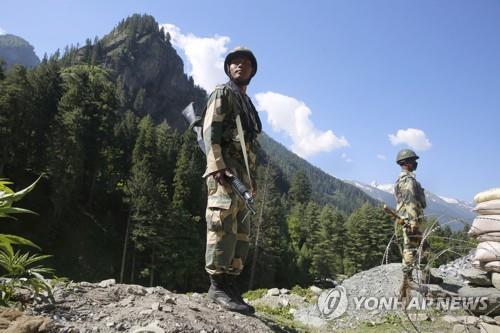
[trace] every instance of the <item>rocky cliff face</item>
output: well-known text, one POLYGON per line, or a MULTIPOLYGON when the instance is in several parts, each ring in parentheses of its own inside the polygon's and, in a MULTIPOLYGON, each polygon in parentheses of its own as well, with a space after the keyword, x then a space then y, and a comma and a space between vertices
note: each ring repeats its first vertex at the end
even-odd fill
POLYGON ((130 110, 140 117, 149 114, 157 123, 166 119, 170 126, 178 129, 186 128, 180 113, 189 103, 194 101, 197 109, 201 108, 206 98, 206 92, 194 84, 193 80, 184 73, 182 60, 170 43, 169 39, 160 28, 152 16, 136 14, 124 20, 107 35, 93 44, 89 43, 72 54, 66 56, 73 63, 83 60, 101 64, 108 68, 115 77, 118 87, 118 93, 123 111, 130 110))
POLYGON ((3 59, 6 63, 6 67, 9 68, 16 64, 22 65, 26 67, 33 67, 39 64, 40 60, 35 53, 32 45, 22 38, 11 34, 7 34, 5 35, 0 35, 0 59, 3 59))

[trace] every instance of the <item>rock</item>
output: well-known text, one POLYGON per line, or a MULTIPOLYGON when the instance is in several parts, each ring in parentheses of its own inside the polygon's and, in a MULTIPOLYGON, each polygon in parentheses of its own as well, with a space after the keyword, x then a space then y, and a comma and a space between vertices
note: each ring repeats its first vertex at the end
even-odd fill
POLYGON ((285 288, 281 288, 283 289, 279 289, 281 290, 279 291, 281 295, 285 295, 290 293, 290 290, 289 290, 285 288))
POLYGON ((280 294, 280 292, 278 288, 271 288, 273 289, 269 289, 267 293, 267 296, 279 296, 280 294))
POLYGON ((303 324, 308 326, 319 327, 325 326, 327 322, 322 318, 321 318, 319 313, 315 305, 307 308, 298 309, 293 315, 295 320, 303 324))
POLYGON ((129 285, 126 290, 127 292, 128 293, 136 295, 143 296, 147 294, 146 288, 142 287, 144 286, 136 285, 129 285))
POLYGON ((314 293, 314 294, 319 296, 321 294, 323 290, 320 288, 315 286, 311 286, 310 288, 309 286, 309 290, 314 293))
POLYGON ((151 309, 157 311, 161 310, 161 306, 159 302, 155 302, 151 304, 151 309))
POLYGON ((146 309, 142 310, 138 313, 141 315, 150 315, 154 312, 153 311, 152 309, 146 309))
POLYGON ((4 333, 32 333, 45 332, 49 330, 51 325, 50 320, 47 318, 39 316, 35 317, 24 315, 16 318, 14 322, 13 320, 8 327, 8 328, 2 331, 4 333))
POLYGON ((124 307, 128 306, 132 304, 135 298, 133 295, 131 295, 119 301, 118 305, 124 307))
POLYGON ((82 282, 80 282, 79 285, 81 287, 92 287, 93 285, 94 284, 84 281, 82 282))
POLYGON ((479 318, 479 319, 488 324, 497 325, 497 324, 496 320, 486 315, 481 315, 479 318))
POLYGON ((498 316, 494 317, 494 318, 497 323, 497 325, 500 325, 500 316, 498 316))
POLYGON ((479 318, 474 316, 462 316, 464 317, 460 317, 461 321, 462 324, 467 325, 476 326, 479 321, 479 318))
POLYGON ((493 271, 491 278, 492 285, 497 289, 500 290, 500 273, 494 272, 493 271))
POLYGON ((411 321, 417 322, 430 320, 430 318, 428 314, 426 313, 409 313, 408 315, 411 321))
POLYGON ((174 304, 175 306, 176 302, 176 299, 170 295, 166 294, 163 300, 164 303, 169 304, 174 304))
POLYGON ((136 328, 131 329, 131 333, 165 333, 165 331, 159 327, 155 325, 147 325, 149 326, 136 328))
POLYGON ((500 333, 500 326, 488 324, 489 323, 480 323, 478 324, 481 333, 500 333))
POLYGON ((460 322, 460 319, 457 317, 449 315, 445 315, 440 319, 447 323, 451 324, 455 324, 460 322))
POLYGON ((492 287, 489 288, 485 287, 476 287, 464 286, 458 290, 459 296, 463 297, 480 298, 486 307, 480 306, 473 308, 469 309, 472 313, 477 315, 484 314, 488 314, 493 316, 500 315, 500 290, 492 287))
POLYGON ((488 287, 492 285, 492 283, 490 277, 488 273, 478 269, 474 268, 469 268, 467 269, 463 269, 459 272, 461 277, 467 281, 474 285, 488 287))
POLYGON ((288 299, 284 298, 283 297, 280 301, 280 305, 284 307, 287 307, 290 303, 288 299))
POLYGON ((115 323, 113 322, 107 322, 106 325, 107 327, 111 327, 115 326, 115 323))
POLYGON ((453 327, 453 333, 481 333, 479 329, 475 327, 463 325, 462 324, 458 324, 453 327))
POLYGON ((100 282, 99 282, 98 286, 102 288, 106 288, 112 286, 116 284, 116 280, 114 279, 107 279, 109 280, 104 280, 100 282))

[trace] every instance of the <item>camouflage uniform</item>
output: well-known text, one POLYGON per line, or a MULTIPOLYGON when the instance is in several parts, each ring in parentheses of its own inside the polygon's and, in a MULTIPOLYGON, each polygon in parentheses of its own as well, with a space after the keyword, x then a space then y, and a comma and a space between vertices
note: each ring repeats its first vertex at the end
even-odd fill
MULTIPOLYGON (((397 203, 397 214, 408 224, 403 229, 404 244, 403 251, 403 272, 410 275, 416 263, 417 251, 420 245, 421 238, 422 234, 421 230, 421 226, 423 222, 424 210, 426 206, 426 202, 424 190, 416 179, 415 174, 407 170, 403 170, 400 175, 396 183, 395 190, 395 195, 397 203)), ((426 259, 428 255, 428 245, 424 244, 420 260, 421 264, 425 264, 426 259)))
POLYGON ((242 220, 246 213, 245 204, 233 191, 229 183, 221 185, 216 181, 212 174, 217 171, 227 168, 246 184, 250 185, 246 170, 241 146, 236 125, 236 115, 239 114, 242 122, 251 176, 254 180, 256 165, 257 133, 261 132, 261 124, 258 114, 248 96, 241 93, 236 85, 231 81, 224 85, 218 86, 210 96, 206 107, 203 128, 203 134, 207 155, 207 166, 205 174, 208 191, 208 196, 206 213, 207 231, 206 262, 206 271, 210 274, 227 274, 238 275, 242 271, 249 247, 250 219, 242 220))

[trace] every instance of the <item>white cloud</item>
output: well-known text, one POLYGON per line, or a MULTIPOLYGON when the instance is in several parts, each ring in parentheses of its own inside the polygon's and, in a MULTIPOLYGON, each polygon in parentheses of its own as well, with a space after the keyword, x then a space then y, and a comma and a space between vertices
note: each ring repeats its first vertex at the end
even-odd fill
POLYGON ((0 27, 0 35, 4 35, 8 33, 3 29, 0 27))
POLYGON ((257 102, 257 109, 267 113, 267 120, 274 130, 278 132, 284 132, 292 141, 292 151, 302 157, 307 157, 322 152, 327 152, 338 148, 350 146, 345 137, 338 138, 331 130, 323 131, 316 128, 310 119, 311 111, 303 102, 291 97, 272 92, 255 94, 255 98, 257 102))
POLYGON ((381 154, 377 154, 377 158, 381 160, 386 160, 387 158, 385 155, 381 154))
POLYGON ((173 46, 184 53, 190 65, 190 71, 188 74, 192 76, 195 83, 210 92, 214 89, 217 84, 223 83, 227 80, 223 68, 224 57, 227 51, 227 45, 230 41, 229 37, 216 35, 212 37, 198 37, 191 33, 183 34, 179 28, 172 24, 162 24, 164 31, 169 33, 171 37, 171 41, 173 46))
POLYGON ((344 161, 348 163, 352 162, 352 159, 348 157, 349 156, 345 153, 343 153, 342 152, 341 157, 344 161))
POLYGON ((430 141, 426 136, 424 132, 419 129, 409 128, 405 130, 402 129, 398 130, 396 134, 389 134, 390 143, 395 146, 399 144, 405 144, 416 150, 423 151, 429 149, 432 145, 430 141))

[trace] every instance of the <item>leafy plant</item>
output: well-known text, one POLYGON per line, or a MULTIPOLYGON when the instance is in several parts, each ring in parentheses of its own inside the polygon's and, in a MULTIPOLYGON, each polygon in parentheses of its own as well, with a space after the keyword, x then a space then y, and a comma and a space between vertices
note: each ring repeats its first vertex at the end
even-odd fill
MULTIPOLYGON (((26 246, 40 250, 38 246, 29 240, 19 236, 7 234, 0 234, 0 266, 2 273, 0 276, 0 305, 10 305, 11 303, 18 302, 22 304, 26 301, 19 296, 18 291, 21 289, 26 289, 36 294, 46 292, 51 295, 52 288, 48 281, 44 278, 43 274, 52 274, 53 270, 40 264, 40 262, 50 257, 49 255, 31 254, 29 252, 23 253, 19 250, 15 251, 13 245, 22 246, 26 246)), ((13 183, 5 179, 0 179, 0 217, 16 219, 11 214, 28 213, 36 214, 29 210, 17 207, 13 207, 13 203, 19 201, 34 188, 40 177, 32 184, 21 191, 15 192, 7 186, 13 183)))

